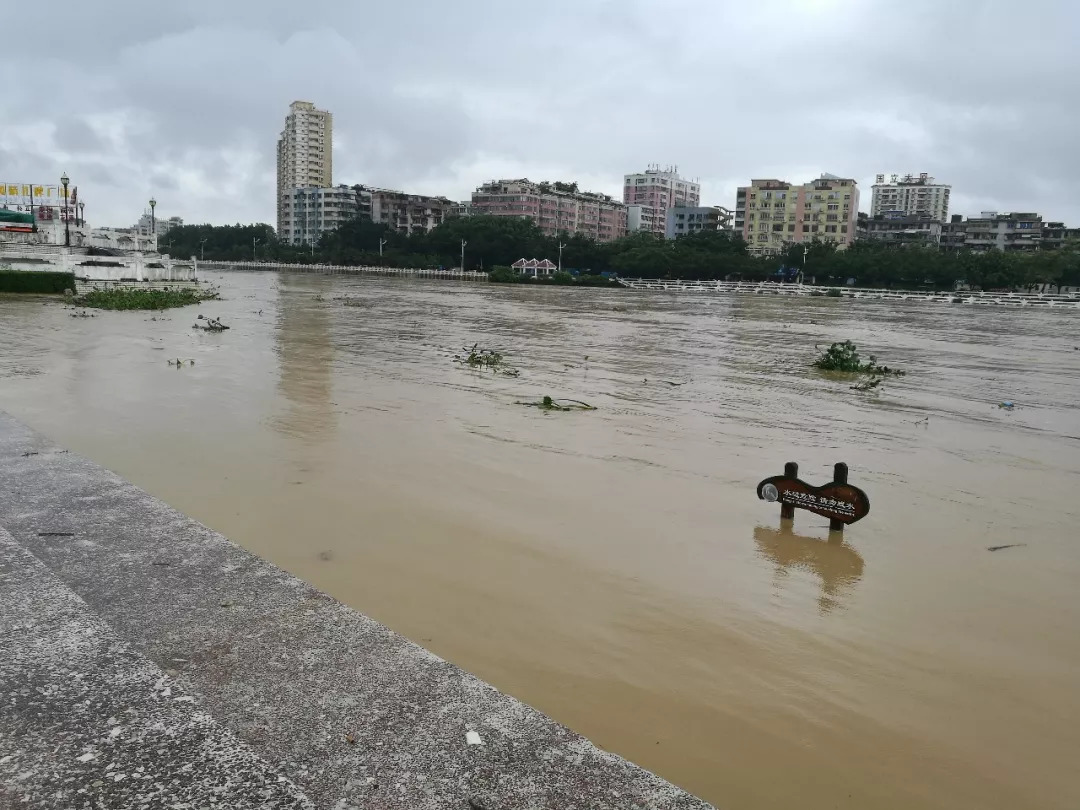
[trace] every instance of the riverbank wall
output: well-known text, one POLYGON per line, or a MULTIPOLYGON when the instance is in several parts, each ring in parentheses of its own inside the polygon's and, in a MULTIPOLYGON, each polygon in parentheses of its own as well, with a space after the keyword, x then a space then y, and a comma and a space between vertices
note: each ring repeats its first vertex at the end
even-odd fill
POLYGON ((579 808, 704 810, 710 806, 658 777, 596 746, 570 730, 236 545, 101 467, 49 441, 0 411, 0 666, 0 807, 156 808, 259 807, 501 810, 579 808))

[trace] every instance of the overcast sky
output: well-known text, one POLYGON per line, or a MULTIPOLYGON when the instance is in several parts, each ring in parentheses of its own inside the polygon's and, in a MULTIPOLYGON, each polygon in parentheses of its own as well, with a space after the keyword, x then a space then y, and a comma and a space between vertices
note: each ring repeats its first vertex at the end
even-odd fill
POLYGON ((91 225, 130 226, 155 195, 160 215, 216 223, 274 221, 275 145, 291 100, 306 99, 334 113, 334 182, 370 184, 464 199, 485 180, 504 177, 577 181, 585 188, 621 195, 622 175, 652 163, 677 164, 684 175, 701 180, 703 203, 734 207, 735 187, 753 177, 778 177, 802 183, 825 171, 858 179, 866 211, 875 173, 927 172, 953 185, 951 213, 1021 210, 1080 226, 1080 107, 1080 1, 1058 0, 1027 5, 995 0, 776 0, 546 0, 396 0, 390 4, 349 0, 185 0, 169 4, 132 0, 55 0, 5 17, 3 42, 7 77, 0 94, 0 181, 53 183, 65 170, 79 187, 91 225))

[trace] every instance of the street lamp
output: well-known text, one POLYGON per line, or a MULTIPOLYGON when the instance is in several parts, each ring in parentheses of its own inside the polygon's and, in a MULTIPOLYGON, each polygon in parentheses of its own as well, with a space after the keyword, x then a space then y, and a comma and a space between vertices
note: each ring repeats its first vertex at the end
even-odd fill
POLYGON ((200 261, 203 261, 205 258, 205 243, 209 239, 205 238, 200 241, 200 261))
POLYGON ((558 244, 558 272, 562 273, 562 252, 565 244, 560 241, 558 244))
POLYGON ((60 178, 64 193, 64 210, 65 232, 65 246, 70 248, 70 232, 68 218, 68 188, 70 180, 65 171, 60 178))
POLYGON ((77 224, 81 227, 85 227, 85 222, 84 213, 85 203, 79 202, 77 206, 79 213, 77 224))
POLYGON ((260 240, 253 236, 253 262, 257 261, 256 256, 256 246, 260 240))
POLYGON ((379 243, 379 251, 380 259, 383 255, 383 248, 385 244, 387 244, 388 240, 384 238, 380 238, 379 243))
POLYGON ((467 245, 467 241, 465 239, 461 239, 461 270, 463 274, 465 271, 464 258, 465 246, 467 245))
POLYGON ((156 219, 155 210, 157 202, 154 198, 149 199, 149 204, 151 208, 151 236, 156 238, 156 219))

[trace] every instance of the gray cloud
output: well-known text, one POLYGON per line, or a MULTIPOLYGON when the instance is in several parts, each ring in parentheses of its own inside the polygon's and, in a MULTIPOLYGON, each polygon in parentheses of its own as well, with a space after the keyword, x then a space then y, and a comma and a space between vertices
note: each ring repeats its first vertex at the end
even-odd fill
POLYGON ((164 9, 129 0, 63 1, 51 15, 20 15, 6 23, 5 55, 10 64, 29 66, 28 81, 9 83, 0 97, 1 180, 46 182, 66 170, 78 184, 92 222, 123 225, 134 221, 154 194, 161 213, 198 222, 272 221, 276 138, 290 101, 303 98, 335 112, 335 181, 362 182, 463 198, 484 180, 504 175, 575 179, 587 187, 619 194, 622 175, 652 162, 673 163, 702 182, 705 201, 732 206, 735 187, 752 177, 779 176, 802 182, 825 170, 859 179, 866 210, 874 173, 928 171, 953 186, 953 211, 1030 210, 1080 225, 1080 204, 1070 190, 1080 166, 1074 143, 1080 94, 1080 59, 1071 40, 1080 26, 1080 7, 1066 0, 1041 4, 1033 24, 1017 24, 1013 4, 996 0, 958 3, 912 0, 901 5, 850 0, 768 0, 744 4, 673 0, 606 0, 525 4, 493 0, 369 3, 187 0, 164 9))

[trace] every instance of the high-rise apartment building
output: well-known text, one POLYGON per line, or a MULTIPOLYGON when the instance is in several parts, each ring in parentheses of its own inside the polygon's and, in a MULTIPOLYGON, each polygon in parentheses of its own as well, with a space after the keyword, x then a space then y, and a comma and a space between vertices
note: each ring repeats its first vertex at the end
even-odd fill
POLYGON ((897 213, 915 217, 928 217, 939 222, 945 222, 948 216, 949 198, 951 186, 934 182, 934 178, 924 172, 917 175, 890 175, 887 183, 885 174, 878 174, 872 189, 871 217, 897 213))
MULTIPOLYGON (((281 241, 293 244, 306 243, 297 237, 297 230, 291 218, 293 192, 297 189, 330 188, 332 184, 332 116, 330 112, 317 109, 311 102, 295 101, 291 105, 277 145, 277 233, 281 241)), ((307 239, 313 238, 309 230, 307 239)))
POLYGON ((742 235, 753 254, 781 252, 788 244, 817 240, 836 242, 840 248, 847 247, 855 238, 859 193, 855 179, 824 174, 817 179, 799 186, 778 179, 753 179, 750 186, 738 187, 734 229, 742 235))
POLYGON ((624 177, 623 201, 628 207, 629 214, 628 229, 632 231, 642 230, 662 235, 665 233, 667 209, 678 206, 691 207, 700 207, 700 185, 679 176, 676 166, 662 169, 659 165, 650 165, 644 173, 628 174, 624 177))
POLYGON ((479 187, 472 195, 472 215, 510 216, 531 219, 546 235, 555 236, 563 233, 580 234, 600 242, 609 242, 625 236, 627 227, 626 206, 609 196, 597 193, 579 191, 576 183, 538 183, 523 179, 491 181, 479 187))

